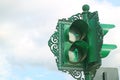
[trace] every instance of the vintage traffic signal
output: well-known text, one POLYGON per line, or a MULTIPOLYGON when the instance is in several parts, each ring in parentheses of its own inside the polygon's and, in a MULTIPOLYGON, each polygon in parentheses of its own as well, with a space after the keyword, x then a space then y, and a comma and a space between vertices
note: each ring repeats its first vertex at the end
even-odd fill
POLYGON ((59 70, 64 71, 68 71, 74 78, 79 79, 80 77, 79 71, 84 71, 85 76, 85 80, 92 80, 95 74, 97 69, 101 66, 101 58, 103 58, 107 56, 111 50, 116 48, 116 45, 110 44, 103 44, 103 39, 104 35, 108 32, 108 30, 114 27, 114 25, 110 24, 100 24, 99 20, 98 13, 97 11, 93 12, 89 12, 89 7, 88 5, 84 5, 83 8, 83 12, 82 14, 78 13, 79 14, 74 15, 67 19, 63 18, 64 19, 59 19, 56 27, 57 31, 52 35, 48 43, 49 46, 54 55, 58 58, 56 58, 57 65, 59 70))

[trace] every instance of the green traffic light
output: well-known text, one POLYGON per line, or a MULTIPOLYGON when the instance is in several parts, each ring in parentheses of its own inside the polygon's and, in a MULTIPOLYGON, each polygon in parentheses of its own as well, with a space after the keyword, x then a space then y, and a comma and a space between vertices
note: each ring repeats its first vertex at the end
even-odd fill
POLYGON ((56 61, 58 69, 65 72, 66 71, 67 71, 76 79, 81 79, 80 74, 77 73, 84 70, 85 80, 93 80, 93 78, 95 75, 96 71, 101 65, 101 59, 107 57, 111 50, 112 50, 118 47, 117 46, 112 44, 103 44, 103 40, 104 36, 108 33, 109 29, 116 27, 112 24, 100 24, 99 19, 98 13, 97 11, 93 12, 89 12, 90 7, 88 7, 90 6, 86 4, 82 6, 83 12, 78 14, 74 15, 67 19, 64 18, 59 20, 58 21, 57 28, 56 26, 57 31, 51 36, 49 41, 48 44, 51 50, 56 57, 56 61))

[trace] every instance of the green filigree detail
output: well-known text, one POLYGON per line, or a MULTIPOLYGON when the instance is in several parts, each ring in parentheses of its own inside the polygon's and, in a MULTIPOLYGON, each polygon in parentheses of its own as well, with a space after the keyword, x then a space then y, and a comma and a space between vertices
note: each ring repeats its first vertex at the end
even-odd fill
POLYGON ((50 48, 50 49, 55 56, 58 56, 59 55, 58 50, 59 50, 58 43, 59 42, 58 37, 58 32, 56 31, 50 38, 49 42, 48 40, 48 45, 50 48))
POLYGON ((68 21, 74 22, 76 20, 81 19, 81 15, 82 16, 79 12, 78 14, 72 15, 69 19, 68 17, 68 21))
POLYGON ((69 74, 74 78, 78 80, 85 80, 84 76, 84 72, 80 70, 74 69, 67 69, 65 70, 61 70, 64 72, 69 74))
POLYGON ((73 75, 71 76, 74 77, 76 79, 80 80, 84 80, 82 72, 83 71, 77 70, 73 69, 75 70, 71 70, 70 69, 69 74, 73 75))

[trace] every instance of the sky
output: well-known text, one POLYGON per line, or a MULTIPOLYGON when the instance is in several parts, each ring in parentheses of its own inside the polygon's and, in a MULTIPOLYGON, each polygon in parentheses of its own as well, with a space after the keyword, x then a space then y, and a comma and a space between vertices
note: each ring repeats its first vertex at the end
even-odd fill
POLYGON ((120 17, 120 2, 117 0, 0 0, 0 80, 52 80, 74 80, 71 76, 58 70, 56 64, 54 55, 53 55, 48 46, 48 41, 50 37, 54 32, 57 24, 58 19, 65 18, 67 18, 77 13, 81 13, 82 11, 81 7, 85 4, 89 4, 90 6, 90 10, 91 12, 96 11, 98 11, 99 15, 100 23, 106 23, 115 24, 115 28, 110 30, 108 34, 104 37, 104 43, 110 43, 115 44, 117 45, 117 49, 113 50, 106 58, 102 59, 102 67, 117 67, 120 73, 120 62, 119 64, 120 58, 120 40, 119 36, 120 32, 120 23, 119 25, 120 17))

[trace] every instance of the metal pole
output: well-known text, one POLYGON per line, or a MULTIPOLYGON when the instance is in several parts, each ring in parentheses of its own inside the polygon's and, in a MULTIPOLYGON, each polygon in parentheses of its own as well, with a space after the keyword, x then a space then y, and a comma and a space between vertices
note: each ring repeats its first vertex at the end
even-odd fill
POLYGON ((85 74, 85 80, 92 80, 92 75, 88 72, 86 73, 85 74))

